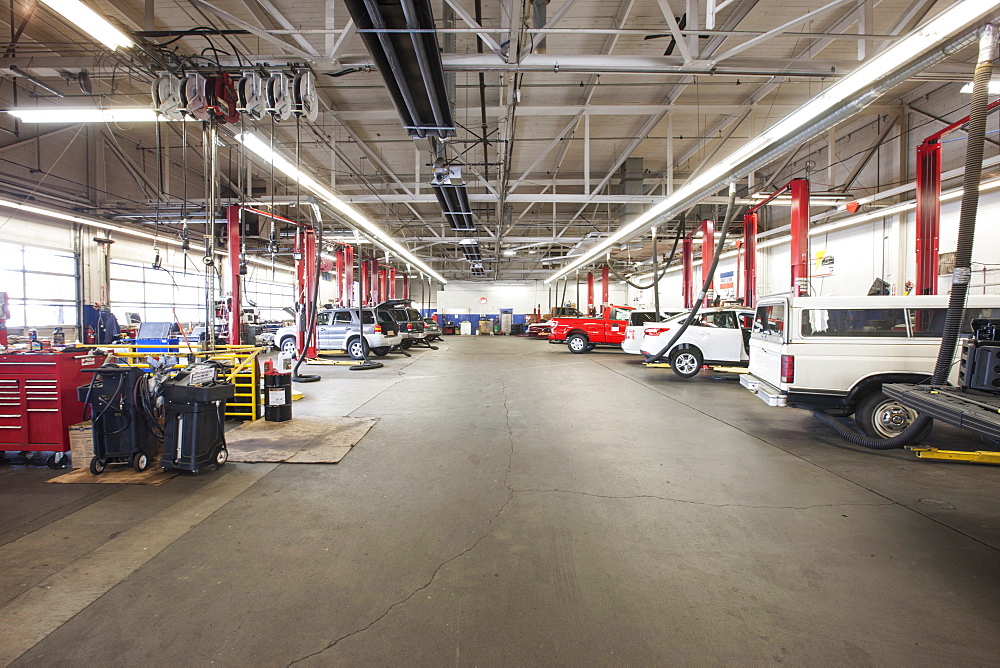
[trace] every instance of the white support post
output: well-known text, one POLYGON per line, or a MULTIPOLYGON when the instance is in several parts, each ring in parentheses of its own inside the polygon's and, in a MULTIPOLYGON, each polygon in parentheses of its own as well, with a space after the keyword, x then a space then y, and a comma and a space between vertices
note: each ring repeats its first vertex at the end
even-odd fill
POLYGON ((827 134, 828 165, 827 176, 827 189, 831 189, 837 185, 835 176, 836 172, 835 166, 836 160, 836 128, 831 128, 827 134))
POLYGON ((584 117, 584 192, 589 195, 591 192, 591 173, 590 169, 591 165, 590 150, 590 114, 585 112, 584 117))
POLYGON ((667 128, 666 173, 666 195, 668 196, 672 194, 674 190, 674 138, 672 118, 672 114, 667 113, 667 128))
MULTIPOLYGON (((858 0, 858 15, 857 30, 858 34, 866 34, 871 33, 874 25, 873 14, 873 4, 872 0, 858 0)), ((857 57, 858 61, 862 61, 871 54, 871 48, 872 44, 870 39, 859 39, 857 57)))

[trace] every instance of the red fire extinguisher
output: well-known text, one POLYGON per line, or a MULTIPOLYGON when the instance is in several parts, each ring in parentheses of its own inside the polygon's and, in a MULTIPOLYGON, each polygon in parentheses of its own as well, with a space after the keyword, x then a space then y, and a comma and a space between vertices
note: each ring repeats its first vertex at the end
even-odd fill
POLYGON ((87 326, 85 330, 84 339, 84 343, 88 345, 92 345, 96 344, 96 337, 94 329, 90 326, 87 326))

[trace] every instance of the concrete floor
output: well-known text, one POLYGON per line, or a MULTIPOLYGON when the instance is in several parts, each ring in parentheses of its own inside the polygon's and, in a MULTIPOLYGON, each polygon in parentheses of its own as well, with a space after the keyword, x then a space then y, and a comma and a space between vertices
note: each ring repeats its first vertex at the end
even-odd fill
MULTIPOLYGON (((174 478, 160 487, 41 484, 55 473, 38 467, 0 466, 0 664, 20 665, 472 665, 997 665, 1000 661, 1000 469, 919 461, 907 452, 862 452, 838 440, 803 410, 768 408, 729 378, 678 379, 669 370, 643 368, 637 358, 609 350, 574 356, 561 346, 517 338, 448 337, 437 351, 415 350, 412 359, 390 356, 383 370, 352 373, 344 367, 320 367, 323 382, 300 386, 308 397, 294 405, 297 414, 375 416, 381 421, 339 465, 228 465, 218 472, 174 478)), ((963 433, 944 427, 931 436, 939 445, 977 448, 963 433)))

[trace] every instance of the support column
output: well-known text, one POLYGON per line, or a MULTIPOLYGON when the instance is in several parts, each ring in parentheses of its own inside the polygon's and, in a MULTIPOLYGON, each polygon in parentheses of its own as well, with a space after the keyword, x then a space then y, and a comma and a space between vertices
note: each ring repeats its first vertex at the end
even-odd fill
POLYGON ((758 227, 758 217, 755 213, 744 215, 743 244, 744 259, 743 278, 744 286, 743 290, 744 306, 750 308, 754 307, 756 296, 756 238, 758 227))
POLYGON ((916 225, 916 272, 915 291, 916 295, 937 294, 940 212, 941 174, 941 143, 922 143, 917 148, 916 181, 916 209, 915 213, 916 225))
POLYGON ((354 250, 352 246, 347 246, 345 249, 345 272, 344 279, 345 295, 343 305, 351 307, 354 306, 354 260, 355 262, 354 250))
POLYGON ((809 289, 809 271, 810 267, 809 248, 809 182, 805 179, 793 179, 789 184, 791 195, 791 285, 793 293, 800 296, 808 295, 809 289))
POLYGON ((359 297, 361 306, 369 305, 371 301, 371 278, 372 260, 363 260, 360 265, 360 292, 359 297))
POLYGON ((378 288, 377 299, 379 303, 383 301, 387 298, 387 267, 383 265, 378 268, 378 288))
POLYGON ((682 240, 682 290, 684 309, 692 309, 694 304, 693 297, 692 273, 693 265, 693 240, 689 237, 685 236, 682 240))
POLYGON ((389 267, 387 270, 387 299, 396 299, 396 275, 397 271, 395 267, 389 267))
POLYGON ((228 344, 233 345, 241 345, 241 318, 242 310, 241 277, 241 233, 240 226, 242 209, 238 206, 228 206, 226 210, 227 236, 227 248, 229 264, 230 291, 229 316, 229 327, 228 344))
POLYGON ((593 272, 587 272, 587 313, 588 315, 593 311, 595 300, 595 293, 594 276, 593 272))
POLYGON ((402 292, 401 299, 410 299, 409 273, 402 276, 402 292))
POLYGON ((337 296, 336 304, 339 306, 345 306, 344 295, 344 272, 345 248, 338 248, 335 252, 335 269, 337 296))
POLYGON ((703 220, 701 226, 703 236, 702 237, 701 258, 702 262, 701 269, 701 278, 703 286, 708 281, 708 289, 703 306, 710 306, 712 297, 710 293, 714 288, 714 283, 710 281, 713 278, 710 273, 712 264, 714 259, 715 241, 714 228, 714 221, 710 220, 703 220))

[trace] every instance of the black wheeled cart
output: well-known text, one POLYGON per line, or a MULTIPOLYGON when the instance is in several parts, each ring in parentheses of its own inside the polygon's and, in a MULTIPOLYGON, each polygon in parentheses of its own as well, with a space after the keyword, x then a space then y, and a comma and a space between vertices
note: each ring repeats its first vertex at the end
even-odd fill
POLYGON ((164 446, 160 466, 165 470, 182 470, 196 473, 210 465, 222 466, 228 458, 224 432, 224 414, 226 401, 233 398, 235 390, 233 384, 216 382, 216 368, 212 365, 203 363, 191 365, 163 384, 162 393, 165 404, 164 446))
POLYGON ((90 463, 90 472, 95 475, 102 473, 109 464, 131 464, 134 469, 140 472, 149 468, 157 454, 159 438, 159 427, 155 413, 154 401, 149 389, 147 375, 143 369, 113 365, 104 365, 95 369, 83 369, 94 376, 91 383, 77 388, 78 399, 90 405, 92 424, 93 457, 90 463))

